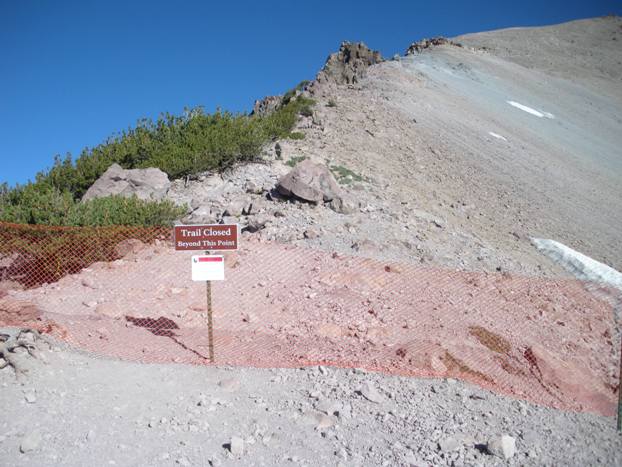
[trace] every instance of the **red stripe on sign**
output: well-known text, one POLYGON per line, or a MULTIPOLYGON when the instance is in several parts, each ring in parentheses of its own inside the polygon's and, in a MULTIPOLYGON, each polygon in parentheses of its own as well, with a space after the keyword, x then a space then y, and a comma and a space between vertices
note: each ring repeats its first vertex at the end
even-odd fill
POLYGON ((199 257, 198 260, 200 262, 222 262, 224 258, 220 257, 199 257))

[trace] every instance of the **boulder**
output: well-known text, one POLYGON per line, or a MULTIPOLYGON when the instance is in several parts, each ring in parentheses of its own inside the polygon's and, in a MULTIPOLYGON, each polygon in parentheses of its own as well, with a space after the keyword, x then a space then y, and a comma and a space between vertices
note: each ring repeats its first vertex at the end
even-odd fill
POLYGON ((329 202, 341 195, 341 191, 333 175, 327 167, 319 164, 314 163, 309 160, 303 160, 296 165, 292 170, 279 179, 277 185, 277 189, 280 194, 289 197, 295 197, 312 203, 329 202))
POLYGON ((127 197, 136 196, 140 199, 145 200, 162 200, 168 192, 170 186, 170 182, 166 173, 156 168, 136 169, 124 169, 117 164, 112 164, 87 191, 83 196, 82 201, 87 201, 96 198, 118 195, 127 197))

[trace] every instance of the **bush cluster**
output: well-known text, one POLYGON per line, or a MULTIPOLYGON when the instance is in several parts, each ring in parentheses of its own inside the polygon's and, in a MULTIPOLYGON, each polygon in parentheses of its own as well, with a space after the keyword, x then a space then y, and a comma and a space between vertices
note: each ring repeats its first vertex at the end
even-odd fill
POLYGON ((94 148, 85 148, 74 162, 69 154, 64 158, 57 156, 52 168, 37 175, 34 181, 22 186, 10 188, 5 184, 0 187, 0 221, 54 225, 109 225, 113 224, 146 225, 167 224, 179 216, 179 209, 169 203, 143 202, 139 200, 116 197, 80 203, 81 197, 112 163, 117 163, 125 168, 157 167, 165 172, 173 179, 204 171, 220 171, 238 162, 250 161, 258 157, 264 144, 272 140, 289 137, 300 138, 299 134, 291 132, 299 115, 311 115, 314 101, 299 95, 295 91, 287 94, 280 107, 272 113, 264 116, 240 114, 218 111, 207 115, 201 108, 189 109, 179 116, 164 114, 155 121, 147 119, 140 120, 136 126, 108 139, 94 148))

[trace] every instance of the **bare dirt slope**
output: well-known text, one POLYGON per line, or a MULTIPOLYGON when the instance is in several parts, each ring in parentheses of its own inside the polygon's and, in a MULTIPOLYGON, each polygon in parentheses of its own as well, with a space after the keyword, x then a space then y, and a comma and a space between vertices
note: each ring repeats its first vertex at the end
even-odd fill
MULTIPOLYGON (((559 60, 546 49, 532 43, 532 30, 513 31, 507 47, 528 48, 542 57, 530 67, 483 49, 442 45, 408 57, 371 66, 365 79, 352 86, 325 86, 315 94, 321 100, 305 141, 294 143, 289 155, 302 155, 329 160, 372 180, 370 189, 380 204, 385 202, 395 221, 383 224, 388 231, 422 215, 423 211, 446 221, 440 229, 434 222, 420 225, 415 235, 435 263, 475 269, 501 267, 530 274, 555 273, 554 266, 534 252, 528 237, 554 238, 620 270, 622 257, 618 238, 622 223, 622 139, 620 66, 617 49, 611 55, 592 57, 592 43, 559 60), (578 60, 581 80, 573 73, 573 56, 578 60), (588 59, 605 67, 584 67, 588 59), (532 114, 520 108, 518 104, 538 112, 532 114)), ((611 30, 618 30, 621 22, 617 17, 586 22, 589 32, 586 41, 595 36, 614 44, 611 30)), ((476 37, 481 41, 503 39, 510 33, 499 31, 476 37)), ((554 38, 557 30, 577 29, 574 24, 541 33, 554 38)))
POLYGON ((486 51, 502 59, 570 81, 580 82, 583 86, 591 88, 599 93, 619 98, 621 93, 619 85, 622 81, 621 69, 622 65, 622 22, 619 17, 606 17, 574 21, 545 27, 515 28, 464 35, 454 38, 461 44, 486 51))

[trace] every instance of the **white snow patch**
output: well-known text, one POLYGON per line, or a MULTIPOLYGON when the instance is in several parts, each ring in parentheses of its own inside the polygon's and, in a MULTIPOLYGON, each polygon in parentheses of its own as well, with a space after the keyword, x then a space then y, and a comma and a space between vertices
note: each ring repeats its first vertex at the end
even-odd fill
POLYGON ((505 101, 510 105, 526 112, 536 116, 540 118, 547 118, 551 119, 555 118, 554 115, 548 112, 540 111, 534 109, 514 101, 505 101))
POLYGON ((532 242, 538 250, 559 264, 565 269, 579 279, 608 284, 618 289, 622 290, 622 274, 616 270, 587 256, 553 240, 531 238, 532 242))
POLYGON ((495 138, 505 141, 507 141, 507 139, 501 135, 498 134, 493 132, 488 132, 489 135, 495 138))

